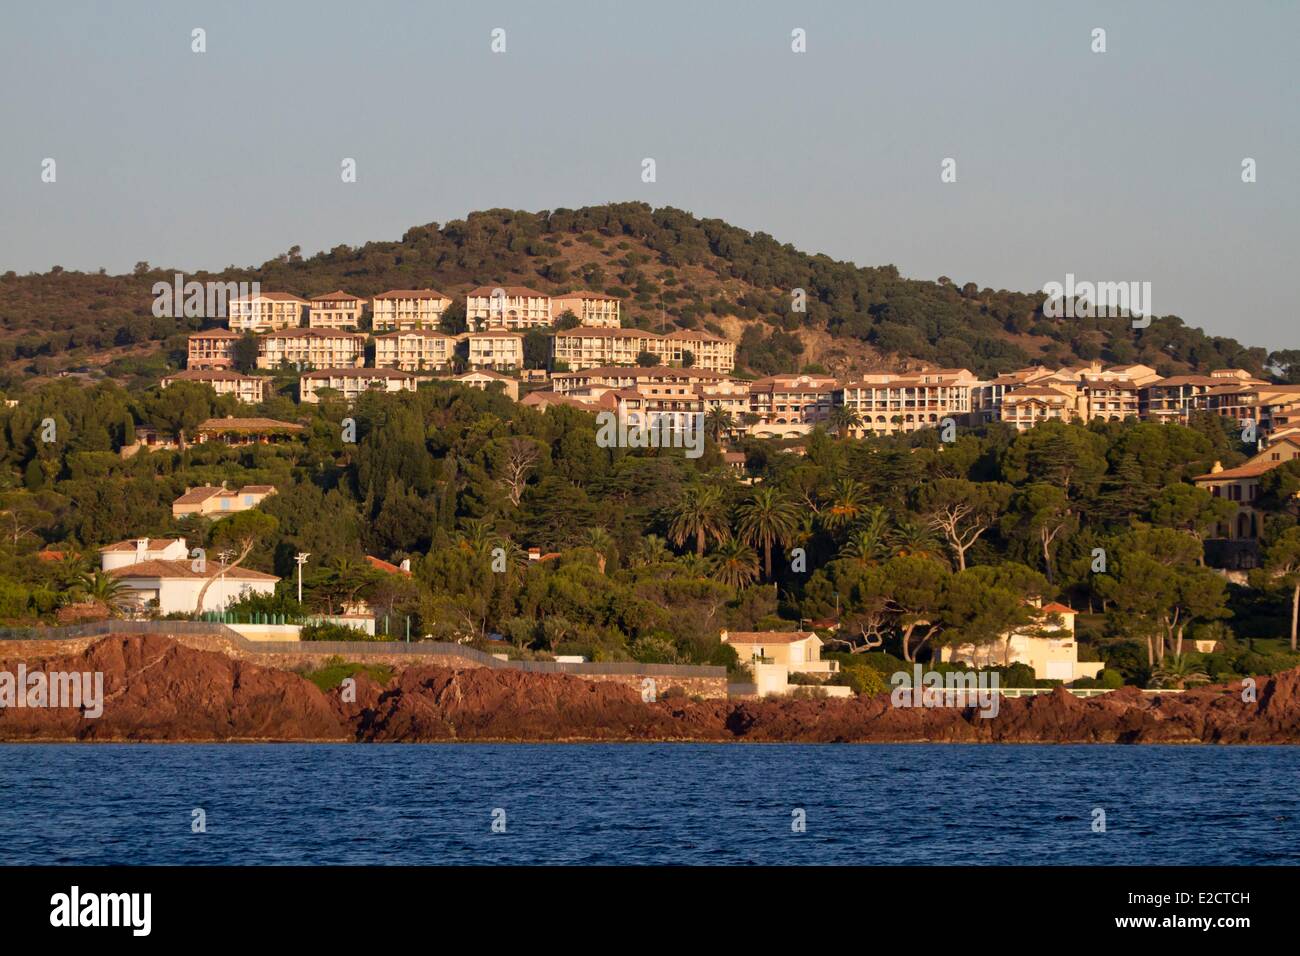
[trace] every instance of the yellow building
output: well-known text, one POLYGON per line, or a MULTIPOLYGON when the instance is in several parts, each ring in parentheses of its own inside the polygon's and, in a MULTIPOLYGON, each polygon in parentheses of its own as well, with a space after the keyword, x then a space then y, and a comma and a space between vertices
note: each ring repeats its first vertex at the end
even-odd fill
POLYGON ((470 367, 476 369, 488 368, 498 371, 507 371, 522 368, 524 363, 523 346, 523 336, 502 331, 468 333, 466 337, 468 341, 468 359, 470 367))
POLYGON ((551 326, 553 319, 551 305, 551 297, 547 294, 522 286, 482 286, 469 291, 466 296, 466 319, 470 331, 503 330, 516 330, 551 326))
POLYGON ((416 329, 407 331, 397 331, 375 336, 375 367, 391 367, 408 371, 441 370, 449 367, 454 356, 456 342, 455 338, 430 329, 416 329))
MULTIPOLYGON (((747 666, 753 676, 753 689, 749 692, 761 697, 787 695, 800 685, 789 685, 788 678, 791 673, 807 674, 824 679, 839 671, 838 662, 821 660, 822 641, 815 633, 798 631, 788 632, 730 632, 724 629, 720 634, 720 641, 735 648, 740 663, 747 666)), ((852 690, 847 686, 821 685, 827 696, 852 696, 852 690)))
POLYGON ((261 336, 258 341, 259 351, 256 366, 261 369, 275 369, 286 365, 296 368, 334 368, 362 365, 364 361, 366 336, 362 334, 328 329, 299 328, 274 332, 261 336))
POLYGON ((1211 472, 1193 478, 1195 485, 1209 491, 1213 496, 1238 503, 1238 510, 1234 519, 1216 529, 1213 538, 1227 541, 1258 540, 1264 535, 1264 515, 1254 505, 1259 496, 1261 479, 1263 475, 1287 462, 1300 458, 1300 434, 1290 433, 1280 437, 1241 465, 1226 469, 1216 460, 1211 472))
POLYGON ((553 342, 553 356, 556 363, 564 363, 570 371, 610 365, 635 365, 642 352, 651 355, 665 365, 685 366, 688 352, 691 359, 691 368, 726 373, 734 370, 735 348, 733 343, 708 333, 682 330, 662 336, 644 330, 616 328, 579 328, 556 332, 553 342))
POLYGON ((331 389, 339 393, 349 403, 369 391, 395 392, 406 391, 415 392, 419 382, 432 380, 430 376, 388 368, 332 368, 305 373, 299 379, 299 401, 307 403, 319 403, 321 390, 331 389))
POLYGON ((373 331, 377 332, 440 328, 442 316, 452 302, 450 297, 435 289, 389 290, 374 296, 371 301, 373 331))
POLYGON ((313 297, 309 302, 308 325, 312 328, 337 329, 356 329, 359 325, 364 306, 364 300, 337 289, 336 291, 313 297))
POLYGON ((291 294, 279 292, 270 292, 231 300, 228 304, 228 324, 232 331, 265 332, 300 327, 304 310, 310 305, 306 300, 291 294))
POLYGON ((567 312, 572 313, 581 326, 592 327, 619 328, 621 324, 620 302, 618 298, 599 293, 583 291, 575 291, 551 297, 551 312, 553 319, 557 319, 567 312))
POLYGON ((946 418, 965 424, 974 408, 974 391, 981 383, 968 369, 926 369, 913 373, 870 373, 833 390, 832 403, 850 408, 858 414, 860 424, 849 431, 855 437, 911 432, 923 428, 939 428, 946 418))
POLYGON ((232 370, 220 369, 188 369, 165 377, 160 382, 160 387, 164 389, 176 382, 193 382, 210 386, 219 395, 231 395, 243 403, 256 404, 266 400, 271 379, 265 377, 244 375, 232 370))
POLYGON ((200 515, 214 519, 256 507, 268 496, 276 493, 275 487, 270 485, 246 485, 237 490, 227 489, 224 483, 220 486, 204 486, 186 489, 185 493, 174 500, 172 508, 173 517, 180 518, 190 515, 200 515))
POLYGON ((241 337, 242 333, 226 329, 215 329, 192 333, 188 336, 187 369, 222 369, 232 367, 234 359, 233 354, 234 345, 241 337))
POLYGON ((1086 662, 1078 660, 1078 645, 1075 635, 1075 611, 1064 604, 1052 603, 1037 609, 1034 625, 1021 631, 1009 632, 994 642, 977 647, 971 644, 937 648, 936 655, 941 662, 964 663, 973 667, 1006 666, 1022 662, 1033 669, 1036 678, 1069 683, 1082 678, 1095 678, 1105 667, 1101 661, 1086 662))

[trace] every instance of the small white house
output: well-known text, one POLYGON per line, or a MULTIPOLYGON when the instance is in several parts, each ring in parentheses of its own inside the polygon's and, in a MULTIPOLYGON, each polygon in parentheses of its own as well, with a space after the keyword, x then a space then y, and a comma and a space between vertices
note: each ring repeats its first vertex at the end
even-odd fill
POLYGON ((114 543, 100 549, 101 570, 105 572, 148 561, 162 560, 177 561, 187 558, 188 554, 185 538, 163 539, 137 538, 114 543))
POLYGON ((244 568, 224 569, 210 562, 202 573, 193 569, 193 563, 187 560, 152 559, 119 567, 108 572, 132 591, 129 601, 143 609, 154 607, 161 613, 219 611, 250 593, 273 595, 275 586, 280 579, 276 576, 244 568), (196 607, 200 592, 209 578, 213 581, 204 595, 202 608, 196 607))

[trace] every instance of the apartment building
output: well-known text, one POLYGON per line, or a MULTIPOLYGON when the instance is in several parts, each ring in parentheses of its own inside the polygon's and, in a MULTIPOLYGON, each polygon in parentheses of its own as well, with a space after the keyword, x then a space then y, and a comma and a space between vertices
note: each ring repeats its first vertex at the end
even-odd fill
POLYGON ((665 364, 685 365, 689 353, 692 368, 723 373, 730 373, 735 367, 735 347, 733 343, 709 333, 681 330, 662 336, 644 330, 615 328, 577 328, 558 332, 554 335, 553 352, 555 362, 565 364, 571 371, 609 365, 634 365, 642 352, 652 355, 665 364))
POLYGON ((859 425, 850 431, 854 436, 891 434, 939 427, 945 419, 967 423, 974 408, 975 392, 983 383, 967 369, 924 369, 915 373, 870 373, 834 389, 831 402, 853 409, 859 417, 859 425))
POLYGON ((305 373, 299 378, 299 401, 307 403, 319 403, 321 390, 331 389, 339 393, 348 402, 354 401, 363 394, 370 391, 395 392, 406 391, 415 392, 419 382, 431 380, 432 376, 388 368, 331 368, 305 373))
POLYGON ((451 297, 435 289, 386 290, 371 299, 372 329, 377 332, 390 331, 403 331, 440 328, 443 314, 452 303, 451 297))
POLYGON ((834 377, 808 374, 788 374, 764 377, 750 383, 750 413, 757 420, 749 429, 750 433, 762 437, 784 437, 807 433, 817 423, 827 420, 838 384, 834 377))
POLYGON ((256 367, 263 369, 274 369, 286 366, 299 369, 320 369, 362 365, 364 361, 366 336, 360 333, 328 329, 297 328, 278 331, 261 336, 258 341, 259 351, 256 367))
POLYGON ((1058 421, 1069 422, 1076 418, 1077 397, 1068 385, 1069 391, 1045 385, 1029 385, 1005 394, 1000 411, 1000 418, 1021 432, 1047 421, 1058 421))
POLYGON ((551 326, 553 321, 551 299, 550 295, 522 286, 482 286, 469 291, 466 296, 466 316, 469 329, 474 332, 492 330, 517 330, 551 326))
POLYGON ((1181 375, 1157 380, 1141 387, 1139 391, 1140 415, 1145 419, 1163 423, 1167 422, 1186 423, 1192 412, 1207 409, 1209 389, 1223 384, 1223 379, 1207 375, 1181 375))
POLYGON ((638 389, 644 384, 682 384, 694 387, 707 383, 714 384, 727 381, 726 376, 721 373, 693 368, 675 368, 664 366, 643 367, 637 366, 598 366, 575 371, 552 374, 552 386, 555 391, 564 394, 595 388, 615 388, 638 389))
POLYGON ((241 337, 242 333, 226 329, 214 329, 192 333, 188 337, 187 360, 187 368, 197 370, 230 368, 234 362, 234 345, 241 337))
POLYGON ((1209 473, 1195 477, 1193 481, 1198 487, 1208 490, 1215 497, 1237 502, 1238 510, 1234 518, 1218 527, 1212 537, 1216 539, 1258 541, 1264 534, 1264 515, 1253 506, 1259 495, 1262 476, 1285 463, 1300 458, 1300 435, 1292 434, 1280 438, 1237 467, 1225 468, 1217 461, 1209 473))
POLYGON ((474 369, 488 368, 498 371, 507 371, 522 368, 524 360, 523 349, 523 336, 502 331, 472 332, 467 335, 469 366, 474 369))
POLYGON ((365 303, 363 299, 340 290, 310 298, 308 313, 308 324, 311 328, 334 329, 358 329, 365 303))
POLYGON ((1082 375, 1080 393, 1083 405, 1079 411, 1083 418, 1110 421, 1119 421, 1138 418, 1140 414, 1140 387, 1134 380, 1090 375, 1082 375))
POLYGON ((443 370, 449 367, 455 354, 456 338, 430 329, 413 329, 406 331, 396 331, 375 336, 375 366, 396 368, 407 371, 443 370))
POLYGON ((585 327, 617 328, 621 327, 620 300, 615 297, 588 291, 574 291, 552 297, 551 308, 553 319, 558 319, 566 312, 570 313, 585 327))
POLYGON ((177 382, 193 382, 210 386, 218 395, 231 395, 243 403, 256 404, 265 401, 269 394, 270 379, 266 377, 244 375, 230 369, 188 369, 164 377, 160 382, 160 387, 164 389, 177 382))
POLYGON ((267 332, 299 327, 305 309, 311 305, 308 301, 292 294, 280 292, 270 292, 231 300, 228 304, 229 328, 233 331, 267 332))
POLYGON ((1243 429, 1247 422, 1254 422, 1258 435, 1267 436, 1300 425, 1300 385, 1242 384, 1220 385, 1210 389, 1206 397, 1208 410, 1216 414, 1234 419, 1243 429))

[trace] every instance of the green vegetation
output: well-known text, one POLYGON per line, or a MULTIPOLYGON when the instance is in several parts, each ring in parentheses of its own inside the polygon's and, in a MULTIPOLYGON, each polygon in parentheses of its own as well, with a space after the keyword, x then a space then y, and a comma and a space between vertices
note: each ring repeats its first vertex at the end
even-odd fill
POLYGON ((335 656, 327 659, 320 668, 304 672, 302 676, 316 685, 320 690, 327 692, 337 687, 347 678, 353 678, 364 673, 381 685, 386 685, 393 675, 393 669, 385 665, 368 665, 346 662, 341 657, 335 656))

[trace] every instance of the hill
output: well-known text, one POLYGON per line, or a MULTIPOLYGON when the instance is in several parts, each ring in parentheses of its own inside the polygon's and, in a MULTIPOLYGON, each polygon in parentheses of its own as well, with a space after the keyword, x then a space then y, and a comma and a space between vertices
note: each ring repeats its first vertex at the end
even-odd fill
MULTIPOLYGON (((370 242, 360 247, 341 246, 305 259, 297 247, 259 266, 187 275, 198 280, 260 281, 265 291, 284 290, 308 297, 339 288, 365 297, 388 289, 433 286, 455 296, 481 284, 526 284, 550 293, 579 288, 602 290, 624 299, 624 323, 651 329, 702 328, 739 340, 738 363, 754 375, 819 367, 836 374, 922 364, 964 366, 984 376, 1036 363, 1059 365, 1100 359, 1114 363, 1145 362, 1166 374, 1239 366, 1261 375, 1272 362, 1291 377, 1300 372, 1300 354, 1274 354, 1188 327, 1177 316, 1162 316, 1140 331, 1123 319, 1052 319, 1042 315, 1043 294, 997 290, 941 277, 936 281, 902 278, 893 265, 866 267, 798 250, 771 237, 671 208, 653 209, 644 203, 620 203, 569 210, 530 212, 496 209, 471 214, 464 219, 412 227, 396 242, 370 242), (806 290, 806 311, 793 311, 794 289, 806 290)), ((175 270, 141 262, 130 275, 88 274, 54 268, 44 274, 0 276, 0 387, 10 390, 61 372, 151 382, 168 369, 183 366, 186 334, 200 327, 199 319, 157 318, 151 313, 153 283, 170 280, 175 270)))

